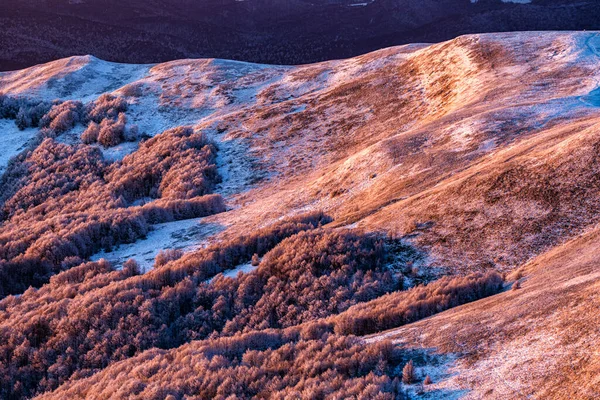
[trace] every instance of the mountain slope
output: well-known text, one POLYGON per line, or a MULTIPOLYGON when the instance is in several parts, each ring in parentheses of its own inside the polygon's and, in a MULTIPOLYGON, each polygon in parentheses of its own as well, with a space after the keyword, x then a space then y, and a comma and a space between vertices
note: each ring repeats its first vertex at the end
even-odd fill
MULTIPOLYGON (((430 371, 436 383, 424 389, 431 398, 454 395, 475 398, 503 398, 520 395, 541 398, 593 397, 598 363, 590 349, 594 339, 598 194, 600 34, 596 32, 470 34, 441 44, 392 47, 353 58, 298 66, 276 66, 212 59, 189 59, 149 65, 114 64, 90 56, 74 57, 0 75, 1 110, 8 139, 1 183, 0 270, 3 274, 0 330, 9 340, 0 349, 3 395, 9 398, 83 396, 92 388, 106 388, 105 381, 121 381, 137 364, 157 381, 122 383, 120 395, 183 396, 187 389, 173 384, 173 393, 159 390, 165 362, 193 359, 199 368, 230 369, 232 376, 248 376, 245 363, 287 356, 292 349, 308 360, 317 353, 324 361, 303 380, 304 363, 285 367, 291 383, 285 385, 271 369, 254 371, 280 394, 315 393, 333 381, 338 394, 367 396, 375 388, 392 397, 419 390, 414 384, 397 387, 403 364, 413 357, 419 370, 430 371), (341 335, 329 321, 352 306, 374 300, 444 276, 477 278, 495 271, 507 274, 505 289, 518 278, 522 288, 484 298, 466 293, 463 300, 435 305, 411 322, 458 304, 455 308, 362 341, 341 335), (320 373, 338 356, 345 366, 323 382, 320 373), (394 340, 399 346, 367 347, 382 336, 394 340), (351 367, 358 359, 354 352, 365 355, 365 370, 351 367), (30 127, 19 132, 12 123, 30 127)), ((194 382, 211 394, 243 389, 221 375, 216 381, 194 382)))
POLYGON ((410 348, 433 349, 437 352, 455 354, 458 359, 450 365, 446 377, 432 387, 433 392, 448 388, 456 391, 464 390, 465 398, 553 398, 560 399, 573 398, 590 399, 598 397, 598 376, 600 360, 596 349, 598 318, 598 287, 600 283, 600 273, 597 253, 598 229, 594 228, 580 237, 559 246, 525 264, 514 277, 520 277, 521 288, 451 310, 414 324, 373 337, 368 340, 393 339, 410 348))

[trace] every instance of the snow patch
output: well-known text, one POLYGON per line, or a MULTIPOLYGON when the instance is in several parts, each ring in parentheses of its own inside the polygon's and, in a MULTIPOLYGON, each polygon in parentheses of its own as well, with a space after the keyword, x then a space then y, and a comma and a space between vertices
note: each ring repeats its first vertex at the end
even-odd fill
POLYGON ((307 106, 304 104, 297 106, 291 109, 287 114, 289 115, 303 112, 306 110, 307 106))
POLYGON ((0 119, 0 174, 3 173, 8 164, 9 160, 21 152, 26 149, 28 142, 34 138, 37 132, 37 128, 30 128, 22 131, 17 128, 14 120, 4 119, 0 119))
POLYGON ((594 107, 600 107, 600 87, 591 91, 588 95, 584 96, 581 97, 582 102, 583 102, 594 107))
POLYGON ((96 145, 101 151, 105 160, 112 162, 118 161, 122 160, 125 156, 134 152, 139 148, 139 142, 125 142, 118 145, 109 148, 105 148, 100 145, 96 145))
POLYGON ((216 160, 218 171, 223 181, 217 187, 215 191, 225 197, 247 190, 254 180, 257 179, 257 171, 254 170, 251 160, 248 156, 249 148, 241 139, 227 139, 224 136, 216 137, 218 149, 216 160))
POLYGON ((233 269, 228 270, 216 275, 207 281, 209 283, 213 281, 220 275, 227 278, 235 278, 237 277, 239 273, 246 274, 251 272, 257 269, 259 267, 253 266, 250 262, 245 264, 240 265, 233 269))
POLYGON ((137 125, 139 130, 140 134, 145 134, 152 137, 165 131, 179 126, 194 125, 203 118, 209 115, 210 111, 204 108, 186 109, 161 105, 159 95, 155 93, 150 94, 137 98, 134 102, 130 104, 128 111, 126 112, 128 124, 137 125))
POLYGON ((153 230, 149 233, 145 239, 140 239, 134 243, 121 245, 110 252, 102 251, 90 257, 90 260, 95 261, 102 259, 106 259, 114 265, 120 266, 126 261, 132 258, 136 260, 143 272, 147 272, 153 267, 155 258, 160 250, 173 249, 180 249, 185 251, 189 251, 201 247, 202 241, 222 230, 221 226, 217 224, 202 223, 202 218, 197 218, 154 225, 153 230))

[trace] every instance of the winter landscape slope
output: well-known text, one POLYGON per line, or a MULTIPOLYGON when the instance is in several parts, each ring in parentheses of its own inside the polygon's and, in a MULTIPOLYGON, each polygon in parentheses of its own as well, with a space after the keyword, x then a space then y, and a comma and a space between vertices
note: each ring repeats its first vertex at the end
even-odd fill
MULTIPOLYGON (((126 101, 127 126, 136 125, 140 135, 117 145, 81 144, 87 121, 78 120, 62 131, 17 130, 10 120, 0 120, 5 140, 0 141, 3 210, 0 237, 4 255, 21 245, 26 256, 5 257, 6 268, 43 268, 18 282, 33 289, 11 293, 0 304, 0 329, 15 345, 2 354, 13 384, 2 393, 11 399, 41 394, 48 398, 108 396, 108 382, 120 382, 138 367, 136 382, 121 386, 123 397, 182 397, 187 389, 170 387, 171 392, 152 392, 168 379, 166 364, 211 356, 211 346, 235 346, 219 335, 252 334, 252 329, 290 329, 313 321, 300 312, 275 312, 260 325, 256 316, 239 322, 236 316, 212 332, 188 328, 206 316, 188 308, 207 308, 208 291, 219 288, 211 308, 216 314, 234 311, 215 311, 226 297, 228 281, 240 282, 238 294, 252 286, 243 279, 272 274, 269 286, 276 280, 273 271, 290 261, 301 270, 308 260, 286 256, 265 238, 258 240, 256 260, 239 253, 219 259, 219 268, 202 269, 211 246, 225 246, 309 213, 325 213, 318 229, 381 238, 387 251, 384 266, 395 278, 374 267, 374 282, 394 281, 400 290, 421 283, 435 284, 441 276, 459 277, 496 271, 505 275, 505 290, 517 280, 519 287, 365 338, 367 344, 389 339, 407 357, 413 357, 420 373, 432 376, 433 385, 405 385, 409 397, 422 390, 430 398, 597 398, 599 357, 593 346, 597 339, 598 233, 600 170, 600 34, 595 32, 535 32, 470 35, 439 44, 392 47, 353 58, 298 66, 276 66, 211 59, 188 59, 152 65, 113 64, 90 56, 68 58, 14 72, 0 73, 0 94, 33 102, 61 99, 101 105, 106 93, 126 101), (77 252, 65 244, 60 253, 46 243, 74 240, 61 223, 82 211, 63 204, 14 199, 26 190, 37 153, 61 145, 82 151, 106 165, 92 185, 115 196, 107 206, 146 217, 148 231, 77 252), (162 132, 187 125, 193 129, 165 136, 214 142, 216 156, 205 160, 219 175, 201 195, 224 197, 225 210, 158 220, 148 209, 204 198, 167 187, 132 195, 119 189, 121 175, 144 162, 144 154, 157 152, 157 159, 176 157, 173 150, 155 149, 164 140, 162 132), (183 301, 178 309, 187 333, 175 343, 145 338, 107 360, 98 361, 89 355, 102 347, 93 335, 120 343, 125 339, 90 322, 90 333, 79 348, 60 340, 76 331, 77 321, 68 321, 68 310, 105 306, 104 290, 138 308, 143 322, 170 336, 133 295, 166 297, 199 286, 194 307, 183 301), (49 368, 35 367, 45 339, 35 345, 27 320, 47 311, 61 322, 48 322, 47 343, 68 347, 72 365, 55 355, 49 368), (119 273, 101 265, 80 282, 67 274, 80 262, 104 258, 123 268, 119 273), (54 217, 30 242, 11 244, 17 234, 44 219, 42 212, 54 217), (126 259, 136 258, 146 275, 136 275, 126 259), (176 250, 165 261, 153 263, 160 250, 176 250), (18 346, 29 348, 30 361, 23 363, 18 346)), ((327 317, 333 318, 353 304, 367 302, 392 289, 374 284, 370 289, 343 281, 345 286, 362 288, 327 317)), ((314 239, 309 233, 288 239, 297 245, 314 239)), ((141 322, 123 317, 118 329, 141 322)), ((188 161, 172 161, 183 172, 188 161)), ((253 312, 235 303, 240 315, 253 312)), ((216 358, 210 368, 226 361, 216 358)), ((290 300, 290 309, 303 302, 290 300)), ((84 191, 85 183, 71 191, 84 191)))

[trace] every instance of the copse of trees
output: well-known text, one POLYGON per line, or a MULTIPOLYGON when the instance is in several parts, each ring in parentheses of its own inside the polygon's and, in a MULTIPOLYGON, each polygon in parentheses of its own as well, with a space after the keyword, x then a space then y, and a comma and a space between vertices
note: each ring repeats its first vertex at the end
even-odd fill
POLYGON ((109 94, 103 94, 96 100, 86 105, 84 112, 83 121, 88 124, 86 129, 81 136, 82 143, 91 144, 96 142, 106 148, 115 146, 125 141, 134 141, 138 138, 139 134, 137 126, 127 126, 127 118, 125 113, 128 108, 128 104, 123 98, 109 94))
POLYGON ((51 278, 50 284, 58 287, 62 285, 82 283, 99 275, 111 272, 115 270, 112 265, 104 260, 97 262, 91 262, 87 263, 79 262, 82 259, 78 259, 77 265, 51 278))
POLYGON ((12 97, 4 95, 5 94, 0 94, 0 119, 16 119, 17 114, 19 111, 20 106, 18 100, 12 97))
POLYGON ((165 131, 160 135, 141 143, 138 151, 125 157, 119 166, 111 171, 107 178, 111 183, 114 192, 122 196, 128 201, 146 197, 156 198, 187 199, 210 193, 214 187, 220 180, 215 162, 217 148, 210 143, 202 132, 195 132, 191 127, 179 127, 165 131))
POLYGON ((83 143, 89 144, 97 142, 105 147, 115 146, 125 141, 136 141, 139 135, 137 125, 127 126, 126 112, 128 108, 128 104, 123 98, 109 94, 103 94, 96 100, 84 106, 81 102, 72 100, 64 101, 56 100, 52 102, 31 100, 24 98, 15 98, 0 94, 0 118, 14 119, 18 128, 22 130, 30 127, 43 128, 55 134, 59 134, 69 130, 79 123, 88 126, 81 137, 83 143))
POLYGON ((97 139, 98 143, 107 148, 110 147, 115 146, 123 142, 125 138, 125 134, 126 118, 124 113, 120 113, 116 121, 109 119, 105 119, 100 123, 99 128, 98 137, 97 139))
POLYGON ((15 120, 15 123, 19 129, 23 130, 30 127, 38 127, 45 114, 51 109, 53 103, 45 101, 38 101, 12 97, 0 94, 0 119, 10 119, 15 120))
POLYGON ((99 150, 85 146, 75 146, 59 143, 51 139, 46 139, 29 155, 23 165, 19 181, 12 183, 17 189, 12 197, 5 201, 2 208, 5 219, 26 213, 30 209, 50 200, 61 201, 61 197, 73 192, 81 192, 83 188, 88 188, 101 181, 107 167, 99 150))
POLYGON ((89 393, 102 397, 109 397, 117 392, 119 397, 137 399, 193 398, 204 399, 244 398, 301 399, 361 399, 400 400, 407 399, 396 374, 402 353, 389 342, 366 344, 354 337, 347 337, 328 334, 319 338, 304 338, 295 330, 270 330, 193 342, 171 351, 152 350, 106 369, 88 378, 68 382, 55 392, 42 397, 43 399, 84 397, 89 393), (133 371, 145 371, 144 379, 133 378, 137 373, 133 371))
POLYGON ((147 222, 153 224, 168 222, 187 219, 202 217, 218 213, 224 212, 226 208, 222 196, 217 194, 211 194, 184 200, 158 199, 139 207, 130 207, 131 210, 139 210, 147 222))
POLYGON ((158 268, 168 263, 169 262, 177 260, 183 256, 184 252, 180 249, 165 249, 167 250, 162 250, 158 253, 156 257, 155 256, 154 268, 158 268))
MULTIPOLYGON (((0 216, 4 222, 0 228, 0 296, 21 292, 31 285, 39 286, 63 268, 63 261, 69 257, 87 258, 99 250, 109 250, 115 245, 132 242, 146 235, 151 228, 151 224, 205 216, 226 210, 221 196, 209 194, 220 179, 215 164, 216 149, 203 135, 188 128, 169 130, 142 144, 140 149, 120 162, 109 164, 104 162, 101 151, 91 146, 62 144, 50 138, 43 140, 40 145, 11 164, 3 179, 3 184, 11 189, 0 197, 0 216), (131 204, 136 200, 149 197, 150 201, 141 206, 131 204)), ((50 126, 59 116, 77 112, 79 105, 62 103, 51 110, 50 126)))
POLYGON ((51 129, 57 133, 61 133, 70 129, 77 123, 86 123, 89 119, 85 108, 81 102, 71 100, 65 101, 55 100, 51 102, 24 98, 17 98, 4 95, 0 95, 0 118, 13 119, 18 128, 22 130, 31 127, 47 128, 51 129))
POLYGON ((127 126, 127 119, 124 113, 120 113, 117 120, 105 119, 97 126, 93 121, 82 135, 82 140, 89 143, 94 136, 94 130, 97 129, 96 141, 104 147, 106 148, 115 146, 125 141, 135 141, 138 137, 138 129, 136 125, 131 126, 127 126), (91 134, 89 131, 91 126, 91 134))
POLYGON ((453 307, 480 299, 497 293, 502 290, 503 282, 501 275, 495 272, 490 272, 485 274, 474 274, 464 277, 444 277, 425 286, 418 286, 406 291, 401 291, 388 294, 369 302, 356 305, 331 320, 335 326, 335 332, 341 334, 365 335, 396 327, 424 318, 453 307))
POLYGON ((81 139, 84 144, 92 144, 97 142, 100 131, 100 125, 93 121, 90 121, 85 131, 81 134, 81 139))
POLYGON ((125 99, 106 93, 102 95, 97 99, 85 106, 85 121, 92 121, 98 124, 107 119, 113 120, 117 120, 120 114, 126 112, 128 109, 128 105, 125 99))
POLYGON ((413 360, 409 360, 403 368, 402 371, 402 382, 406 384, 412 384, 416 379, 416 377, 414 367, 413 360))
POLYGON ((383 242, 374 237, 345 232, 318 229, 313 231, 305 231, 284 240, 264 256, 255 273, 245 275, 234 281, 229 279, 217 279, 212 286, 219 288, 219 295, 229 292, 245 295, 232 298, 228 306, 219 305, 231 313, 231 319, 223 330, 226 334, 253 329, 284 328, 336 314, 359 302, 370 300, 396 289, 402 284, 384 266, 385 254, 383 242), (231 289, 224 289, 231 284, 236 285, 231 289))
MULTIPOLYGON (((260 229, 253 234, 227 241, 196 251, 195 259, 204 261, 186 275, 174 274, 174 269, 184 258, 171 262, 138 277, 134 268, 130 272, 116 271, 101 263, 89 263, 61 273, 37 291, 27 291, 18 299, 10 297, 0 302, 0 332, 7 342, 0 344, 0 397, 12 398, 28 397, 39 391, 53 390, 76 372, 80 374, 103 368, 115 361, 125 359, 152 347, 170 348, 183 344, 193 338, 205 338, 215 331, 220 331, 231 317, 219 308, 223 302, 220 291, 227 290, 223 286, 196 280, 198 276, 206 276, 208 269, 227 270, 235 267, 241 253, 248 254, 248 260, 255 251, 262 253, 276 245, 275 238, 283 239, 281 235, 294 235, 294 229, 314 228, 327 219, 321 214, 309 214, 260 229), (40 316, 48 328, 44 336, 36 337, 36 346, 31 344, 32 321, 22 316, 41 304, 46 304, 40 316), (21 348, 23 357, 14 357, 17 346, 21 348), (204 327, 193 331, 189 330, 195 322, 204 327), (12 395, 15 384, 20 388, 20 395, 12 395), (245 250, 241 247, 245 242, 253 248, 245 250), (68 359, 61 356, 69 353, 68 359)), ((245 298, 240 292, 239 302, 243 298, 246 306, 252 306, 252 298, 245 298)))
POLYGON ((51 129, 57 133, 62 133, 74 127, 76 123, 82 122, 84 115, 83 104, 78 101, 65 101, 65 102, 54 104, 43 117, 39 120, 39 126, 51 129))
POLYGON ((28 128, 34 127, 38 127, 45 114, 49 108, 49 104, 42 102, 35 104, 36 103, 30 104, 32 103, 23 102, 19 109, 18 113, 16 114, 15 121, 16 126, 21 130, 28 128))

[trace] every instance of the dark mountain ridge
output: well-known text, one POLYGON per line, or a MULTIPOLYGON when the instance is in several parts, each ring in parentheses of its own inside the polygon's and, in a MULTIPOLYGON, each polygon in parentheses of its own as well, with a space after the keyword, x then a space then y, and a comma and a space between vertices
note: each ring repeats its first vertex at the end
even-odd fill
POLYGON ((0 3, 0 70, 12 70, 72 55, 91 54, 106 60, 133 63, 161 62, 175 59, 216 57, 271 64, 304 64, 328 59, 343 58, 394 45, 421 42, 438 42, 469 33, 535 30, 580 30, 600 28, 600 5, 594 1, 569 2, 554 0, 535 0, 529 4, 504 3, 498 0, 480 0, 474 3, 469 0, 378 0, 372 1, 346 0, 306 1, 245 0, 175 1, 51 0, 41 2, 25 0, 10 0, 0 3))

